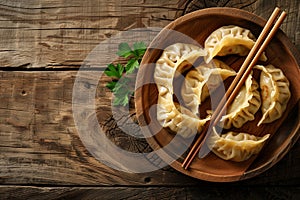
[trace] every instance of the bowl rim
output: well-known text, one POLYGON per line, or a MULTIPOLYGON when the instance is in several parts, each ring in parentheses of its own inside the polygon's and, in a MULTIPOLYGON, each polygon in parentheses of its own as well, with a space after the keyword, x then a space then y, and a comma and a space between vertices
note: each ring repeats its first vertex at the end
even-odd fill
MULTIPOLYGON (((232 175, 224 176, 222 175, 208 174, 204 172, 199 172, 195 175, 192 170, 184 170, 181 166, 179 161, 177 160, 170 164, 171 167, 180 172, 189 176, 202 180, 214 182, 231 182, 243 180, 251 178, 260 174, 264 172, 270 168, 283 158, 291 148, 295 144, 298 139, 300 135, 300 121, 298 123, 289 134, 293 141, 292 143, 284 144, 284 148, 279 152, 279 155, 274 162, 274 160, 268 160, 262 165, 248 171, 248 170, 242 175, 232 175)), ((241 19, 253 22, 256 25, 262 28, 266 23, 265 19, 255 14, 241 9, 226 7, 215 7, 213 8, 207 8, 191 12, 180 17, 171 22, 161 30, 149 45, 151 47, 157 38, 165 31, 171 29, 171 30, 177 27, 179 23, 183 23, 196 18, 215 15, 221 15, 233 17, 240 17, 241 19)), ((300 55, 298 50, 281 29, 279 29, 275 37, 279 40, 283 42, 288 48, 290 54, 293 58, 298 67, 300 66, 300 55)), ((144 113, 142 106, 138 106, 136 102, 143 103, 143 102, 138 100, 138 98, 142 98, 141 92, 138 88, 135 93, 135 105, 136 113, 143 115, 144 113)), ((154 149, 161 147, 154 138, 155 136, 146 139, 150 146, 154 149)), ((141 71, 144 71, 139 68, 136 81, 139 81, 139 76, 143 76, 141 71)), ((138 122, 144 124, 146 121, 140 121, 138 116, 138 122)), ((145 64, 142 59, 141 64, 141 68, 145 64)), ((298 101, 296 106, 300 107, 300 101, 298 101)), ((149 49, 147 49, 145 55, 148 53, 149 49)))

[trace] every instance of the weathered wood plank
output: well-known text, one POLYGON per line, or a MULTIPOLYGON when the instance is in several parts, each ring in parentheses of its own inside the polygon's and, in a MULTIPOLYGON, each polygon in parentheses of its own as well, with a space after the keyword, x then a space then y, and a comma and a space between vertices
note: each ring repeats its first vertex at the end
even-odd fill
POLYGON ((0 33, 1 37, 0 50, 0 67, 17 67, 24 68, 41 67, 46 68, 59 67, 78 68, 87 55, 96 45, 121 31, 141 27, 163 27, 174 19, 175 14, 178 10, 176 1, 134 0, 136 1, 128 0, 125 1, 117 0, 104 1, 98 0, 79 1, 55 0, 48 1, 33 0, 25 2, 13 1, 3 1, 0 4, 0 33))
POLYGON ((167 172, 163 170, 147 174, 134 174, 118 172, 102 164, 92 157, 82 144, 76 129, 72 113, 72 89, 74 82, 76 72, 37 72, 33 73, 1 72, 1 76, 0 86, 1 90, 0 105, 0 152, 0 183, 5 184, 82 184, 91 185, 96 184, 107 185, 111 184, 130 185, 150 183, 156 185, 166 184, 166 182, 177 185, 174 180, 183 178, 182 181, 188 183, 192 179, 184 177, 178 173, 174 173, 174 169, 167 172))
MULTIPOLYGON (((43 184, 51 185, 128 185, 176 186, 201 185, 219 186, 217 184, 196 180, 183 175, 168 167, 153 172, 138 174, 120 172, 112 169, 99 162, 89 153, 79 137, 74 121, 72 110, 72 89, 76 76, 76 72, 53 72, 0 72, 0 153, 0 184, 33 185, 43 184)), ((298 184, 300 179, 300 154, 300 142, 298 141, 289 153, 277 164, 266 172, 252 179, 228 185, 252 185, 263 184, 286 185, 298 184)), ((149 151, 142 139, 137 142, 130 137, 126 137, 119 129, 115 128, 110 134, 114 134, 112 141, 120 144, 125 149, 138 152, 142 149, 149 151), (134 144, 141 147, 131 148, 134 144)), ((110 92, 103 87, 105 83, 105 78, 98 86, 101 92, 97 94, 100 119, 111 118, 111 113, 108 106, 111 100, 110 92)), ((94 86, 87 80, 82 85, 88 89, 94 86)), ((117 124, 112 119, 113 127, 117 124)))
MULTIPOLYGON (((35 72, 31 73, 13 72, 1 72, 0 89, 1 93, 0 100, 0 183, 4 184, 31 185, 45 184, 50 185, 79 185, 168 186, 194 185, 199 186, 220 186, 219 184, 209 183, 193 179, 180 174, 169 167, 150 173, 140 174, 130 174, 110 169, 92 157, 83 145, 78 135, 72 114, 72 89, 76 72, 35 72)), ((105 1, 67 1, 61 0, 44 1, 30 0, 25 4, 18 1, 6 1, 0 3, 0 31, 1 35, 0 52, 0 67, 40 68, 78 68, 87 55, 98 43, 107 39, 122 30, 126 30, 137 27, 164 26, 183 10, 177 8, 177 1, 121 1, 117 0, 105 1)), ((48 191, 52 192, 59 197, 64 192, 73 197, 83 195, 82 198, 96 197, 104 193, 104 197, 111 198, 111 193, 116 192, 120 198, 124 196, 128 199, 150 194, 157 192, 159 196, 168 199, 174 196, 188 199, 207 195, 202 193, 197 187, 189 189, 185 188, 151 188, 144 191, 144 188, 98 188, 89 193, 93 189, 68 188, 45 188, 26 188, 22 193, 23 187, 2 187, 1 192, 17 198, 19 194, 34 198, 40 198, 40 193, 44 194, 51 199, 52 195, 48 191)), ((300 143, 299 140, 285 158, 269 170, 255 178, 238 183, 227 184, 234 187, 238 185, 263 185, 268 184, 289 186, 298 184, 300 179, 299 160, 300 143)), ((252 11, 264 17, 268 17, 275 4, 280 6, 288 11, 289 16, 282 28, 296 45, 299 49, 299 17, 297 13, 299 9, 299 1, 271 1, 259 0, 247 7, 246 1, 229 1, 229 6, 238 7, 252 11)), ((260 190, 256 186, 253 194, 268 197, 293 198, 300 188, 294 186, 290 191, 286 188, 273 187, 260 190), (272 197, 274 191, 277 195, 272 197), (280 192, 276 193, 278 188, 280 192)), ((235 189, 224 190, 224 193, 208 189, 212 194, 230 195, 235 189)), ((110 100, 109 91, 104 95, 100 96, 105 102, 110 100)), ((221 3, 226 1, 204 1, 213 4, 213 2, 221 3)), ((244 189, 249 194, 252 189, 244 189)), ((196 1, 187 1, 188 4, 196 1)), ((119 141, 117 136, 114 141, 119 141)), ((86 87, 90 87, 87 81, 86 87)))
POLYGON ((158 187, 145 187, 141 188, 119 187, 37 187, 8 186, 0 188, 1 199, 5 200, 8 199, 25 199, 38 200, 45 199, 49 200, 56 199, 80 199, 84 200, 95 199, 108 200, 129 199, 160 199, 164 200, 175 199, 205 199, 209 200, 213 199, 217 200, 230 199, 243 199, 247 200, 258 199, 298 199, 300 195, 300 187, 296 186, 288 187, 270 186, 258 188, 256 187, 239 187, 237 190, 236 186, 218 188, 214 187, 158 187))
POLYGON ((282 27, 283 30, 295 45, 300 49, 300 18, 297 14, 300 6, 299 1, 277 0, 268 1, 266 0, 254 0, 250 1, 242 0, 232 1, 196 0, 190 1, 186 0, 176 1, 134 0, 114 0, 106 1, 96 0, 81 1, 53 0, 49 1, 31 0, 22 3, 19 1, 2 1, 0 4, 0 33, 1 37, 0 50, 0 67, 37 68, 79 68, 86 57, 95 46, 101 42, 105 41, 121 31, 137 28, 146 27, 163 27, 180 15, 199 9, 215 6, 227 6, 241 8, 255 13, 265 18, 269 16, 276 4, 288 12, 288 16, 282 27))

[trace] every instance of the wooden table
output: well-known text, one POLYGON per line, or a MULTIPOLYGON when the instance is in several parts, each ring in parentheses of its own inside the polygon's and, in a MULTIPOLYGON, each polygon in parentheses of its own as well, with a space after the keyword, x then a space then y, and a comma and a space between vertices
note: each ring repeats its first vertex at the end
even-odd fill
MULTIPOLYGON (((7 1, 1 0, 0 5, 0 78, 0 184, 0 199, 149 199, 215 199, 232 198, 255 199, 296 199, 300 197, 300 142, 298 141, 284 158, 270 169, 254 178, 234 183, 212 183, 191 178, 180 173, 168 166, 156 171, 136 174, 117 171, 103 164, 93 157, 83 144, 74 122, 72 106, 72 91, 77 72, 87 56, 99 43, 108 39, 121 31, 144 27, 162 27, 183 14, 206 7, 225 6, 241 8, 255 13, 265 18, 269 16, 276 5, 286 10, 288 16, 281 28, 299 50, 300 46, 300 20, 299 15, 300 2, 296 0, 289 1, 279 0, 275 1, 259 0, 210 1, 194 0, 166 1, 144 0, 113 0, 107 1, 95 0, 81 1, 51 0, 7 1)), ((111 98, 109 91, 105 90, 97 96, 104 104, 98 105, 97 114, 110 123, 108 130, 110 139, 125 149, 137 152, 149 150, 148 144, 143 140, 133 139, 125 135, 115 126, 116 122, 111 117, 108 106, 111 98)), ((86 82, 85 87, 96 87, 86 82)))

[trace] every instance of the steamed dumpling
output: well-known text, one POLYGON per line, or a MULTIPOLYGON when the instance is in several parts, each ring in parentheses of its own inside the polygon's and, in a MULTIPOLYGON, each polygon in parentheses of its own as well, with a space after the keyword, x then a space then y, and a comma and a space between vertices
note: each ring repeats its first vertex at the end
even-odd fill
POLYGON ((258 126, 264 123, 270 123, 281 117, 286 108, 288 102, 291 96, 289 88, 289 82, 283 73, 281 69, 277 68, 272 65, 263 66, 261 65, 256 65, 255 68, 262 70, 260 78, 260 84, 262 100, 262 105, 261 109, 263 114, 262 119, 259 121, 258 126))
POLYGON ((261 101, 260 96, 258 89, 258 84, 253 78, 251 73, 247 78, 245 82, 245 84, 240 90, 236 97, 232 103, 227 109, 227 114, 222 117, 220 121, 220 122, 226 130, 227 129, 231 128, 233 126, 237 128, 239 128, 248 121, 252 121, 255 117, 254 116, 255 114, 259 109, 261 105, 261 101))
MULTIPOLYGON (((252 47, 253 47, 256 40, 255 36, 247 29, 239 27, 239 26, 230 25, 228 26, 224 26, 219 28, 210 34, 208 38, 205 41, 204 45, 206 50, 207 50, 208 54, 205 58, 205 60, 207 63, 211 61, 215 56, 223 56, 231 54, 236 54, 242 56, 243 56, 247 55, 252 47)), ((264 53, 261 57, 261 61, 265 61, 268 59, 267 58, 264 53)))
POLYGON ((225 160, 230 160, 238 162, 240 162, 244 161, 248 159, 253 155, 258 154, 261 150, 265 142, 269 137, 271 135, 267 134, 263 137, 259 137, 245 133, 228 132, 224 134, 220 135, 219 135, 216 130, 214 126, 212 131, 211 136, 208 140, 208 145, 211 150, 219 157, 225 160))
MULTIPOLYGON (((164 95, 163 98, 159 98, 158 100, 157 111, 157 119, 160 124, 164 127, 168 127, 172 131, 186 138, 194 135, 197 133, 202 131, 203 125, 211 118, 209 117, 208 117, 204 119, 200 119, 195 115, 192 113, 187 109, 174 102, 170 103, 170 98, 164 98, 164 95)), ((169 97, 169 94, 165 95, 169 97)))
POLYGON ((206 51, 199 47, 191 44, 176 43, 166 48, 163 52, 161 56, 158 60, 156 64, 154 75, 154 79, 158 89, 157 117, 158 121, 163 127, 167 127, 184 137, 188 137, 192 136, 196 133, 201 131, 203 126, 210 118, 200 119, 195 115, 191 113, 184 112, 182 113, 178 106, 176 106, 173 100, 173 81, 176 70, 181 72, 186 70, 186 68, 190 68, 195 60, 200 56, 206 56, 206 51))
POLYGON ((167 88, 173 94, 173 80, 175 76, 175 72, 183 72, 191 68, 196 59, 200 56, 206 55, 206 51, 199 47, 191 44, 177 43, 167 47, 163 52, 160 58, 157 60, 154 73, 154 77, 155 83, 159 86, 163 86, 167 88))
POLYGON ((214 59, 211 63, 207 64, 202 64, 196 68, 189 71, 186 76, 182 88, 182 97, 185 104, 192 112, 198 114, 198 107, 210 94, 212 92, 221 84, 222 84, 224 80, 230 76, 236 75, 236 72, 224 63, 218 60, 214 59))

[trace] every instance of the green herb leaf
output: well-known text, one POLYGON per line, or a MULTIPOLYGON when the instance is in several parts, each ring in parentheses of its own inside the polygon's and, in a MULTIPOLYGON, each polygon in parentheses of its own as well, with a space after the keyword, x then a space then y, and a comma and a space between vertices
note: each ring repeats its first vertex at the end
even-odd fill
POLYGON ((131 48, 128 43, 123 43, 119 44, 119 47, 117 53, 120 57, 123 57, 127 59, 127 63, 123 66, 123 65, 119 63, 115 65, 110 63, 105 71, 105 75, 115 78, 112 82, 107 83, 106 87, 110 89, 114 95, 113 106, 125 106, 129 104, 130 96, 134 95, 133 80, 123 75, 125 71, 127 75, 132 73, 139 68, 140 62, 147 48, 145 42, 135 42, 131 48))
POLYGON ((146 48, 147 48, 145 43, 143 42, 137 42, 133 44, 133 52, 136 58, 140 59, 144 54, 146 50, 146 48))
POLYGON ((124 71, 124 67, 120 64, 118 63, 117 65, 109 64, 107 69, 104 72, 107 76, 112 77, 114 77, 118 79, 121 78, 124 71))
POLYGON ((118 55, 121 57, 127 58, 128 57, 132 55, 133 55, 133 53, 129 45, 127 44, 129 43, 121 43, 120 42, 119 47, 117 54, 118 55))
POLYGON ((128 99, 129 101, 129 93, 125 93, 127 94, 123 94, 122 96, 114 96, 113 103, 113 105, 121 105, 125 106, 129 103, 128 99))
POLYGON ((130 79, 125 77, 126 78, 123 78, 119 81, 116 84, 113 90, 114 97, 113 104, 115 106, 119 105, 126 106, 129 102, 129 96, 134 92, 130 89, 129 85, 130 79))
POLYGON ((117 65, 117 69, 119 74, 119 78, 121 78, 123 74, 124 70, 124 66, 122 66, 119 62, 117 65))
POLYGON ((115 97, 113 101, 113 105, 116 106, 120 105, 125 106, 129 104, 129 96, 127 95, 126 95, 119 97, 115 97))
POLYGON ((106 84, 106 87, 110 89, 112 91, 113 91, 115 87, 117 82, 113 81, 109 82, 106 84))
POLYGON ((121 91, 125 89, 125 91, 127 91, 129 86, 129 83, 131 79, 127 77, 122 77, 118 82, 117 81, 113 90, 111 90, 115 93, 116 91, 116 93, 120 93, 119 90, 121 91))
POLYGON ((125 67, 127 75, 128 74, 130 74, 134 72, 134 70, 138 68, 139 67, 139 63, 138 60, 134 59, 130 59, 126 65, 125 67))

